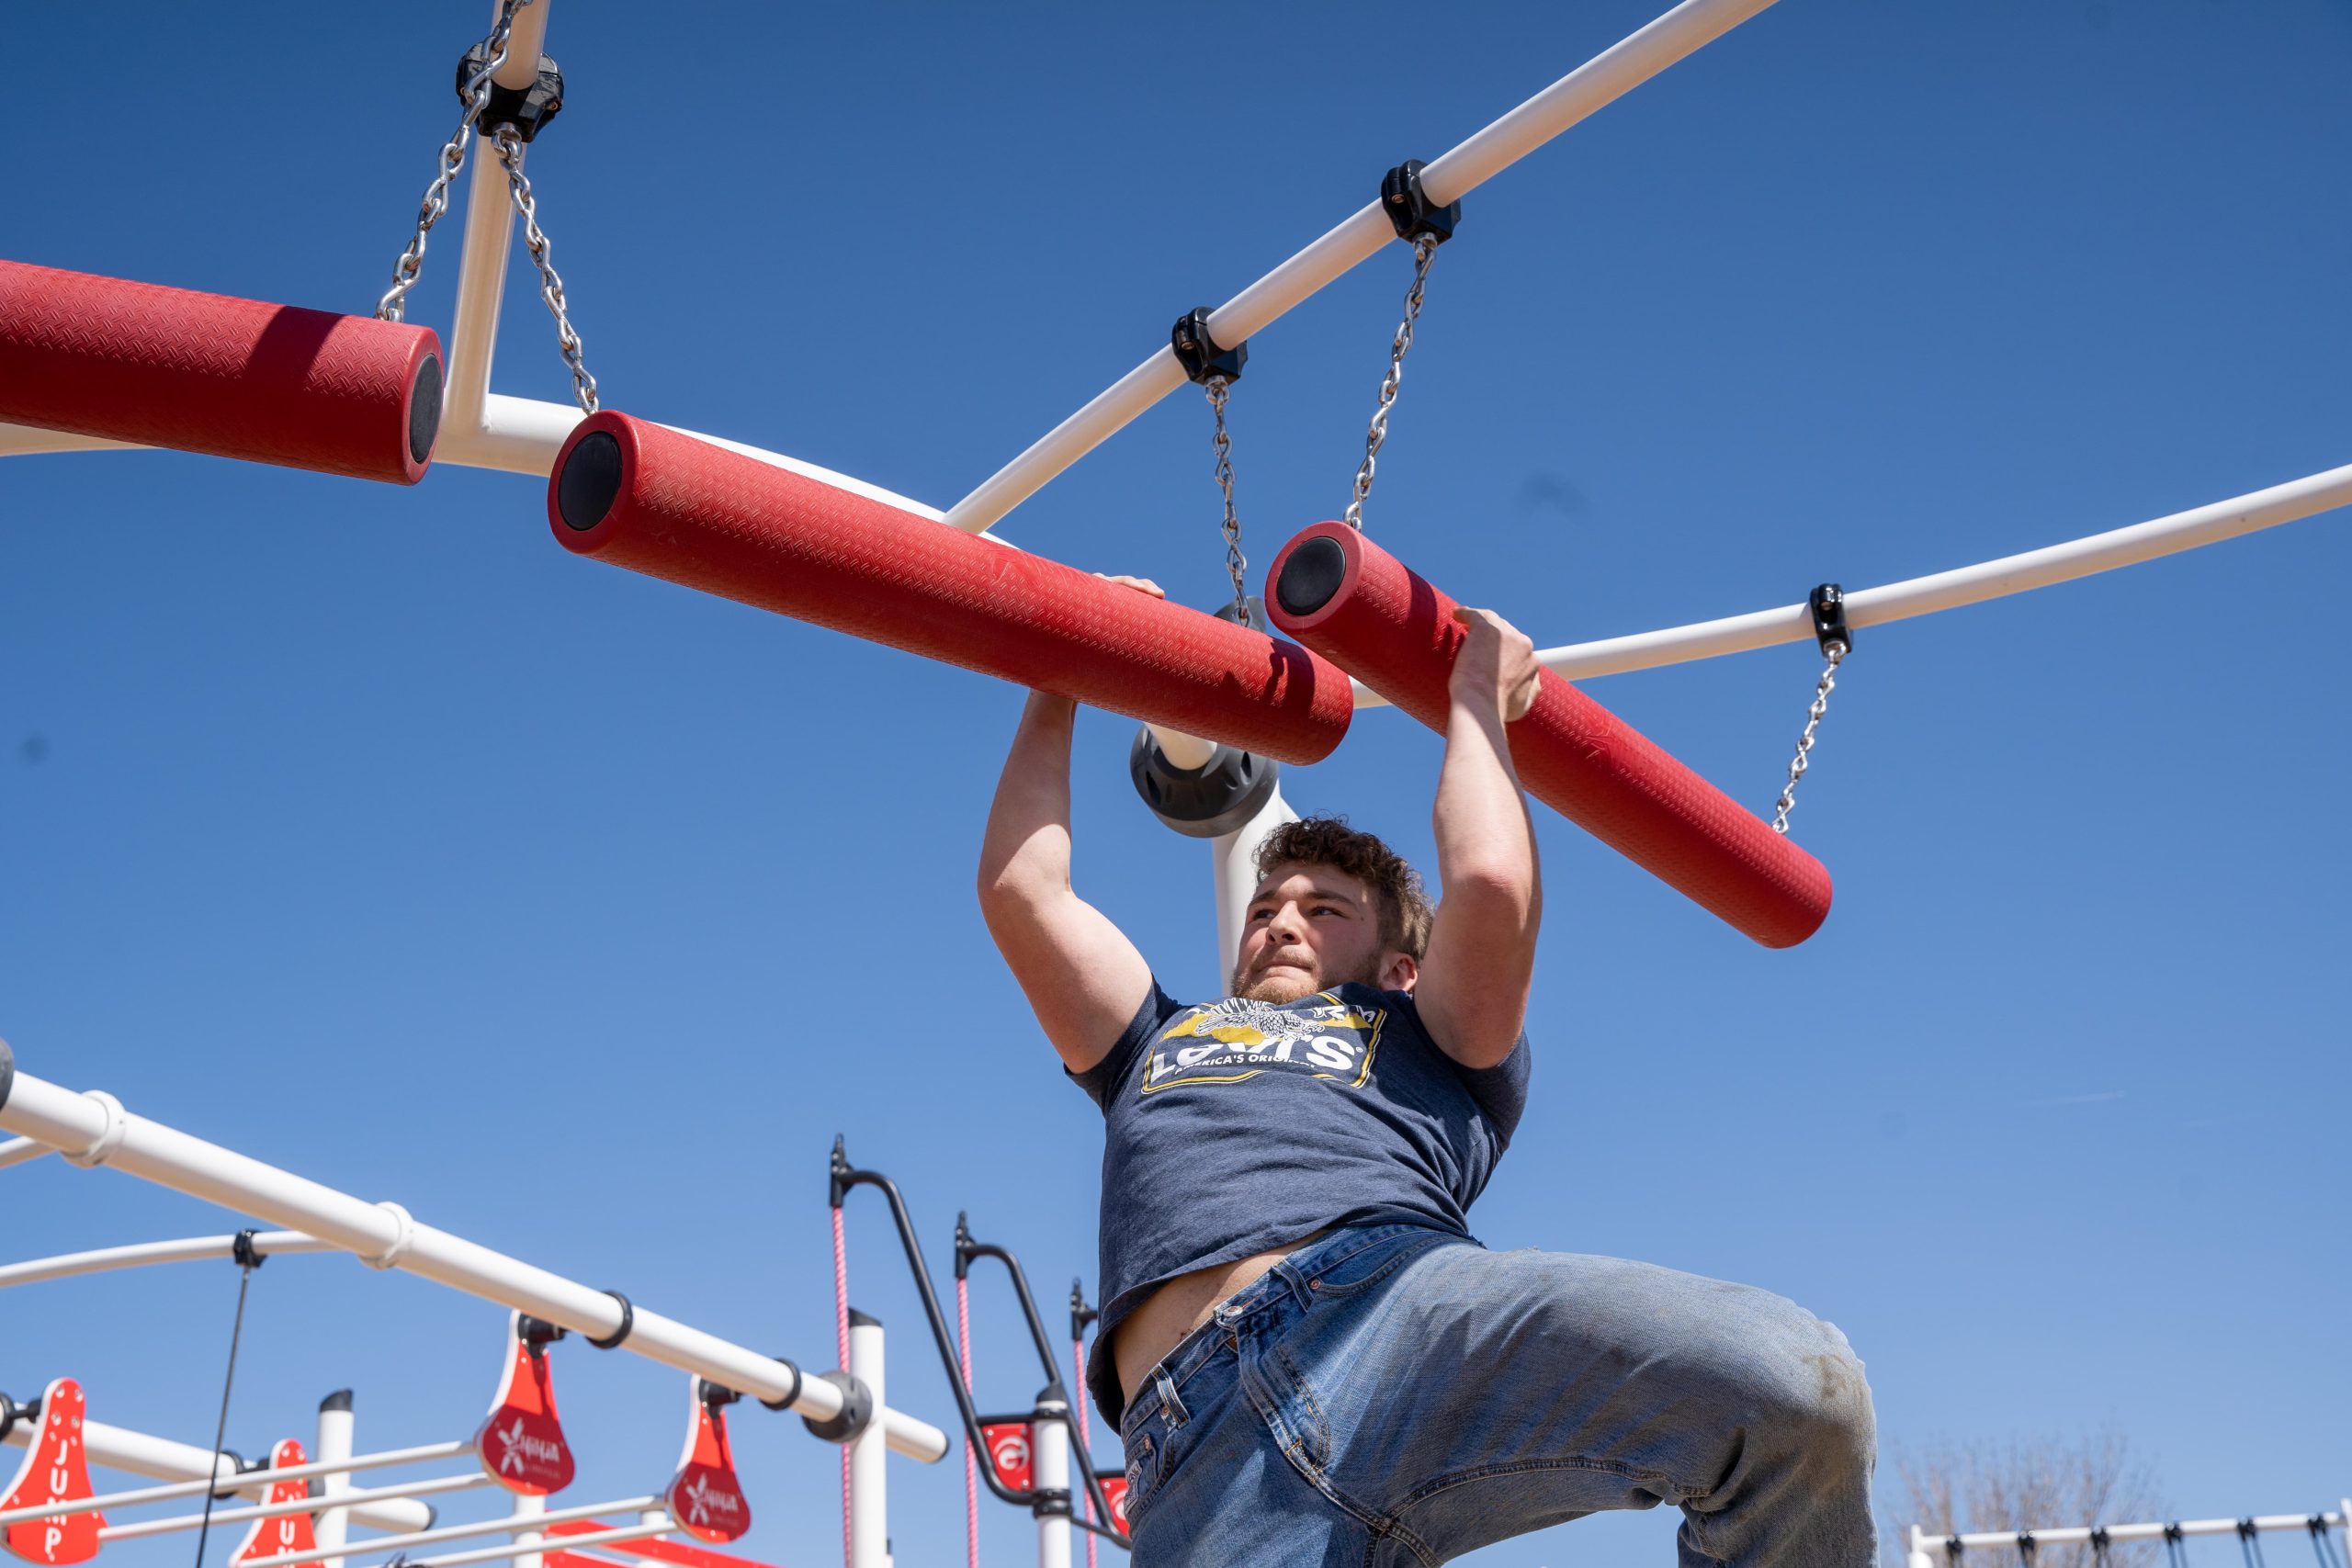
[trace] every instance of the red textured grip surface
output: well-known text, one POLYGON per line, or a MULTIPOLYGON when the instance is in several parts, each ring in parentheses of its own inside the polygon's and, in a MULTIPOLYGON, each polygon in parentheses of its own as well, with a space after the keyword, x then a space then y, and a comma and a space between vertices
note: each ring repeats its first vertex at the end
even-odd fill
MULTIPOLYGON (((1512 758, 1525 787, 1536 797, 1755 940, 1770 947, 1795 946, 1818 930, 1832 902, 1830 875, 1815 860, 1566 681, 1546 671, 1531 713, 1508 728, 1512 758)), ((1265 600, 1277 626, 1342 667, 1407 713, 1442 733, 1449 711, 1448 676, 1465 633, 1453 618, 1455 603, 1345 524, 1326 522, 1302 532, 1286 546, 1270 570, 1265 600), (1290 615, 1280 606, 1275 587, 1287 559, 1307 540, 1334 539, 1346 555, 1346 574, 1329 602, 1309 615, 1290 615)))
POLYGON ((424 328, 88 275, 0 260, 0 421, 153 446, 398 483, 415 483, 430 462, 412 455, 409 421, 419 373, 439 352, 436 335, 424 328))
POLYGON ((1293 763, 1311 763, 1329 754, 1345 732, 1353 705, 1346 675, 1296 646, 628 416, 605 411, 582 422, 569 437, 549 480, 548 516, 555 536, 572 551, 761 608, 1293 763), (618 442, 622 467, 618 494, 594 527, 577 530, 565 522, 559 502, 567 464, 582 443, 601 433, 618 442))

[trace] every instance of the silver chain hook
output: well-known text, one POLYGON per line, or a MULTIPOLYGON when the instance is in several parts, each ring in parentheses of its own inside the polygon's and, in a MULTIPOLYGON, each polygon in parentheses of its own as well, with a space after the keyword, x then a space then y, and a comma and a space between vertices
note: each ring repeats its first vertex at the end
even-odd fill
POLYGON ((1352 497, 1341 519, 1357 531, 1363 531, 1362 513, 1374 479, 1377 456, 1386 438, 1388 418, 1398 394, 1404 360, 1413 342, 1416 323, 1423 303, 1426 280, 1440 241, 1435 235, 1424 234, 1415 240, 1416 265, 1412 282, 1406 298, 1403 317, 1394 335, 1388 373, 1381 385, 1377 405, 1368 428, 1365 454, 1355 477, 1352 497))
POLYGON ((1241 549, 1241 531, 1234 499, 1234 471, 1230 457, 1231 445, 1226 417, 1230 384, 1226 376, 1210 376, 1205 382, 1205 392, 1215 417, 1216 477, 1223 494, 1224 513, 1222 526, 1227 545, 1227 567, 1231 579, 1237 625, 1252 626, 1246 579, 1247 562, 1241 549))
POLYGON ((564 284, 548 258, 552 244, 537 224, 533 190, 524 172, 524 144, 514 125, 502 125, 493 135, 493 144, 505 172, 514 206, 524 221, 526 244, 540 278, 540 296, 557 323, 559 348, 572 378, 575 400, 585 413, 594 414, 599 408, 597 382, 584 367, 582 340, 569 320, 564 284))
POLYGON ((1796 787, 1809 767, 1809 754, 1815 742, 1816 729, 1826 714, 1827 699, 1835 687, 1837 671, 1849 651, 1847 643, 1832 640, 1826 645, 1827 660, 1808 711, 1808 718, 1798 739, 1786 783, 1779 796, 1771 826, 1774 833, 1785 836, 1789 830, 1789 817, 1794 807, 1796 787))
POLYGON ((435 175, 422 198, 415 231, 394 268, 392 287, 381 297, 374 313, 378 319, 397 322, 403 320, 405 298, 419 277, 430 231, 449 209, 449 185, 463 167, 475 125, 489 102, 492 77, 506 62, 515 15, 532 0, 504 0, 496 25, 483 42, 486 62, 465 85, 463 115, 456 130, 440 150, 435 175))

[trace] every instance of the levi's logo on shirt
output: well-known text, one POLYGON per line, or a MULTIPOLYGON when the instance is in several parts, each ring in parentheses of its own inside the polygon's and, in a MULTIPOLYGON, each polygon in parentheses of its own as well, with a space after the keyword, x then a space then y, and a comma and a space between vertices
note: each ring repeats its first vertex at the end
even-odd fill
POLYGON ((1328 990, 1312 1004, 1304 1001, 1284 1006, 1235 998, 1187 1009, 1159 1034, 1148 1059, 1140 1091, 1147 1095, 1177 1086, 1238 1084, 1271 1071, 1313 1077, 1360 1089, 1367 1081, 1387 1010, 1351 1006, 1328 990))

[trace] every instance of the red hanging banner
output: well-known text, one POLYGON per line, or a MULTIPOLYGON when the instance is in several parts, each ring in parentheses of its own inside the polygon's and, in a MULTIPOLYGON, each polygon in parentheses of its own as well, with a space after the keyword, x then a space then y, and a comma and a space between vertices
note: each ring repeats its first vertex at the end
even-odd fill
MULTIPOLYGON (((313 1551, 316 1545, 311 1512, 297 1512, 255 1520, 232 1555, 232 1568, 253 1558, 313 1551)), ((272 1482, 265 1500, 268 1504, 288 1503, 309 1498, 309 1483, 300 1479, 272 1482)), ((283 1470, 306 1463, 305 1450, 298 1441, 288 1439, 279 1441, 271 1451, 270 1469, 283 1470)))
POLYGON ((1012 1490, 1027 1491, 1033 1487, 1033 1449, 1031 1422, 984 1424, 981 1429, 989 1461, 1001 1483, 1012 1490))
POLYGON ((552 1386, 548 1348, 526 1340, 520 1332, 522 1314, 511 1317, 510 1353, 492 1405, 472 1439, 479 1462, 487 1475, 512 1492, 525 1495, 546 1495, 563 1490, 574 1478, 574 1460, 560 1424, 552 1386))
MULTIPOLYGON (((86 1400, 77 1381, 62 1377, 48 1384, 41 1397, 40 1425, 0 1506, 8 1509, 88 1499, 94 1495, 88 1477, 83 1429, 86 1400)), ((17 1523, 7 1528, 4 1542, 15 1556, 47 1567, 85 1562, 96 1554, 104 1517, 94 1510, 17 1523)))
POLYGON ((690 1534, 707 1541, 726 1542, 740 1539, 750 1528, 751 1512, 736 1474, 723 1410, 701 1397, 700 1379, 689 1379, 693 1419, 679 1468, 665 1493, 670 1515, 690 1534))
POLYGON ((1122 1536, 1130 1534, 1126 1512, 1128 1483, 1125 1472, 1114 1469, 1097 1472, 1097 1477, 1111 1511, 1111 1523, 1122 1536))

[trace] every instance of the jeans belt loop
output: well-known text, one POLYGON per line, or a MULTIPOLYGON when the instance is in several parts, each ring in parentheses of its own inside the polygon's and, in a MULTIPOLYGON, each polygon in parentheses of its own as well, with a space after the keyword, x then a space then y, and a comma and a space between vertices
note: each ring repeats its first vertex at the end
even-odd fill
POLYGON ((1270 1271, 1278 1275, 1295 1296, 1302 1310, 1311 1309, 1316 1302, 1304 1272, 1288 1257, 1274 1264, 1270 1271))
POLYGON ((1189 1420, 1189 1414, 1180 1397, 1174 1382, 1170 1377, 1164 1364, 1154 1369, 1154 1377, 1160 1395, 1162 1414, 1171 1432, 1181 1427, 1189 1420))

